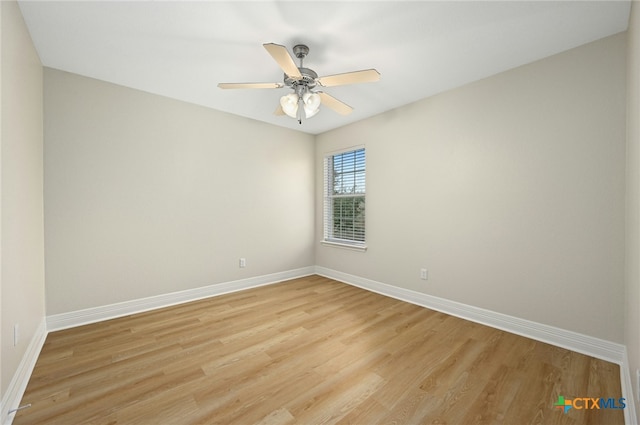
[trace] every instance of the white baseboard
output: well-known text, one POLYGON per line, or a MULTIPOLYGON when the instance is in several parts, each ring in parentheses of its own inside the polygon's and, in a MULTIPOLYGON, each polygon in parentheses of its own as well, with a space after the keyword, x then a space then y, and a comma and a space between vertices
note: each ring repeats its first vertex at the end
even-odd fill
POLYGON ((633 425, 638 424, 638 420, 635 407, 635 401, 631 373, 628 361, 628 357, 626 347, 623 354, 623 360, 620 366, 620 377, 623 397, 626 399, 626 404, 627 408, 624 408, 625 424, 633 425))
POLYGON ((414 291, 386 284, 322 267, 316 266, 317 274, 397 299, 489 326, 581 353, 618 364, 622 363, 626 346, 612 342, 567 330, 507 315, 414 291))
POLYGON ((624 409, 625 423, 629 425, 634 425, 638 424, 635 410, 635 406, 626 348, 624 345, 563 329, 499 313, 414 291, 390 285, 316 265, 316 274, 387 296, 495 328, 577 352, 620 365, 620 372, 622 396, 627 400, 627 408, 624 409))
POLYGON ((315 273, 315 268, 311 266, 302 268, 223 283, 140 299, 67 313, 49 316, 43 319, 28 347, 1 401, 0 422, 4 425, 10 425, 16 413, 8 413, 18 407, 23 395, 49 331, 54 331, 88 324, 123 316, 165 307, 210 297, 280 282, 310 275, 315 273))
POLYGON ((228 282, 135 300, 72 312, 49 316, 43 322, 33 339, 22 362, 2 400, 2 416, 7 419, 5 425, 11 424, 14 415, 6 415, 10 409, 16 408, 24 392, 38 355, 46 337, 47 332, 69 328, 215 296, 271 284, 314 274, 320 275, 387 296, 526 337, 619 364, 623 395, 629 402, 624 412, 626 424, 637 424, 637 418, 633 401, 632 383, 627 360, 626 346, 571 331, 499 313, 356 276, 319 266, 311 266, 298 269, 228 282))
POLYGON ((628 402, 624 412, 626 424, 633 425, 638 424, 636 414, 626 349, 624 345, 563 329, 503 314, 418 292, 390 285, 316 265, 316 274, 387 296, 495 328, 601 359, 618 364, 620 368, 620 372, 622 395, 628 402))
POLYGON ((11 425, 16 412, 10 414, 9 411, 18 408, 23 395, 34 368, 40 352, 44 344, 47 335, 46 324, 43 318, 29 344, 21 361, 2 399, 0 411, 3 425, 11 425))
POLYGON ((297 269, 212 285, 139 299, 66 313, 47 316, 47 331, 55 331, 111 319, 142 312, 184 303, 224 294, 271 284, 314 274, 316 269, 312 266, 297 269))

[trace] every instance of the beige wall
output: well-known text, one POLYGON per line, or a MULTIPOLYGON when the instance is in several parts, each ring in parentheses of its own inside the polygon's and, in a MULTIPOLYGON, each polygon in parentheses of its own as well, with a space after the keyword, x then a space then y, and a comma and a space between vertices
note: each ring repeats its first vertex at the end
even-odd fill
MULTIPOLYGON (((627 168, 626 187, 627 193, 626 216, 626 287, 625 343, 627 347, 630 371, 635 390, 635 371, 640 369, 640 118, 640 5, 635 1, 632 5, 628 34, 628 59, 627 82, 628 86, 627 133, 627 168)), ((635 394, 636 412, 640 412, 639 394, 635 394)))
POLYGON ((314 211, 313 136, 72 74, 45 68, 45 233, 47 314, 51 315, 314 265, 313 228, 314 211), (239 269, 239 257, 246 257, 247 268, 239 269))
POLYGON ((0 4, 1 14, 1 157, 0 167, 1 171, 1 279, 0 283, 1 299, 1 386, 3 397, 32 338, 45 316, 44 297, 43 185, 42 67, 16 3, 3 0, 0 4), (18 324, 20 329, 20 339, 17 347, 13 345, 13 324, 18 324))
POLYGON ((624 199, 625 111, 625 33, 598 41, 318 136, 316 164, 316 265, 616 342, 623 342, 624 199), (367 252, 361 253, 321 245, 322 159, 325 152, 363 143, 367 150, 367 252), (424 266, 429 269, 429 281, 419 280, 419 269, 424 266))

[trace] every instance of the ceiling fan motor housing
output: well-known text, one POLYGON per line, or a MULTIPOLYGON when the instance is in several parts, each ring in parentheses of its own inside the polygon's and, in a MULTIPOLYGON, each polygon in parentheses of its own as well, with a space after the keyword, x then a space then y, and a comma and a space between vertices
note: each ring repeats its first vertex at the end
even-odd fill
POLYGON ((316 79, 318 78, 318 74, 314 71, 308 68, 303 67, 303 60, 309 52, 309 47, 303 44, 298 44, 293 47, 293 53, 300 61, 300 66, 298 69, 303 78, 299 79, 294 79, 285 74, 284 77, 284 84, 295 89, 300 86, 310 88, 316 87, 316 79))
POLYGON ((309 88, 312 88, 316 86, 316 79, 318 78, 318 74, 314 71, 308 68, 298 67, 302 77, 301 79, 297 79, 291 78, 284 73, 284 81, 285 85, 295 88, 297 86, 305 86, 309 88))

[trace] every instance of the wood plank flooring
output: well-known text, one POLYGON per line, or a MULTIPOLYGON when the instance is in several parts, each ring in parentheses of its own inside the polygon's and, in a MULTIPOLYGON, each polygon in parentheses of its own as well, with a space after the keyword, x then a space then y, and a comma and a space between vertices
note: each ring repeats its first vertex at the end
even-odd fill
POLYGON ((566 414, 553 406, 560 395, 568 399, 583 397, 621 398, 619 369, 617 365, 392 299, 322 277, 313 276, 49 334, 21 403, 33 405, 17 413, 13 424, 423 424, 624 424, 623 411, 616 409, 570 409, 566 414))

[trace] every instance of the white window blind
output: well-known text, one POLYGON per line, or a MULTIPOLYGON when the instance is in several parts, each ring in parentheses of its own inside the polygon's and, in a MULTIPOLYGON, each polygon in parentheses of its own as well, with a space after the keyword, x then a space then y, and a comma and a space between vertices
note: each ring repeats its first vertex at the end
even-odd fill
POLYGON ((366 191, 365 178, 365 172, 366 164, 364 147, 350 151, 326 156, 324 162, 324 241, 342 244, 365 245, 365 195, 366 191))

